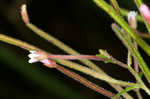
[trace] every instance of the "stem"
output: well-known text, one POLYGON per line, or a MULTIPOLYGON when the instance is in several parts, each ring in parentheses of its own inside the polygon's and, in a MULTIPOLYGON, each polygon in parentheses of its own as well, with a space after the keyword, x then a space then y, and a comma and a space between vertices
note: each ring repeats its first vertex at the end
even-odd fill
POLYGON ((70 60, 80 60, 84 59, 93 60, 100 61, 104 61, 104 59, 98 57, 93 55, 56 55, 50 54, 52 55, 48 55, 48 58, 53 59, 57 59, 70 60))
POLYGON ((129 66, 128 65, 129 69, 129 70, 135 77, 140 84, 142 89, 146 91, 149 96, 150 94, 150 89, 148 88, 147 87, 144 83, 136 72, 129 66))
POLYGON ((110 0, 112 5, 118 14, 121 15, 120 10, 120 8, 117 1, 115 0, 110 0))
MULTIPOLYGON (((8 36, 1 34, 0 35, 0 40, 7 43, 20 47, 26 50, 33 50, 45 52, 45 51, 42 50, 34 46, 22 41, 8 36)), ((109 84, 118 91, 121 91, 122 89, 120 86, 111 84, 110 82, 109 84)), ((128 94, 126 94, 123 96, 129 99, 134 99, 128 94)), ((71 62, 69 63, 74 64, 76 63, 72 63, 74 62, 64 60, 63 62, 71 62)), ((61 61, 58 61, 58 63, 63 64, 61 61)), ((104 75, 109 76, 107 74, 103 72, 104 75)), ((77 62, 76 65, 80 66, 82 65, 78 65, 77 62)), ((49 52, 48 54, 50 54, 49 52)))
POLYGON ((140 92, 140 89, 136 89, 136 91, 138 99, 143 99, 143 98, 140 92))
MULTIPOLYGON (((136 72, 131 68, 131 66, 125 66, 128 67, 128 69, 140 84, 141 87, 140 88, 144 89, 148 93, 148 95, 150 95, 150 89, 147 88, 147 87, 141 79, 137 73, 137 72, 136 72)), ((119 64, 118 65, 121 65, 125 63, 119 64)), ((117 63, 116 63, 117 64, 117 63)))
MULTIPOLYGON (((86 64, 88 66, 95 70, 108 76, 103 70, 99 68, 94 64, 90 61, 86 60, 82 60, 81 62, 86 64)), ((122 89, 120 86, 116 85, 110 84, 112 87, 118 91, 121 91, 122 89)), ((132 98, 129 94, 125 93, 123 96, 128 99, 132 99, 132 98)), ((53 38, 50 34, 49 37, 52 37, 54 40, 59 42, 56 38, 53 38)), ((28 14, 25 6, 25 9, 21 9, 24 10, 25 10, 26 14, 28 14)), ((74 52, 78 55, 79 53, 73 50, 73 51, 74 52)), ((29 22, 25 22, 27 21, 23 19, 23 20, 26 24, 29 22)), ((41 33, 48 34, 44 32, 43 32, 41 33)), ((67 47, 69 46, 64 45, 67 47)), ((27 15, 26 15, 27 17, 29 16, 27 15)), ((24 17, 23 15, 22 17, 24 17)), ((73 53, 71 53, 73 54, 75 53, 73 53)), ((21 11, 21 12, 22 12, 23 11, 21 11)), ((28 17, 28 19, 29 19, 29 18, 28 17)), ((38 28, 38 30, 39 30, 39 29, 38 28)), ((38 34, 38 33, 37 32, 37 34, 38 34)), ((61 43, 62 42, 60 42, 60 43, 61 43)))
MULTIPOLYGON (((104 59, 97 56, 91 55, 48 55, 48 58, 53 59, 60 59, 67 60, 65 59, 70 60, 77 60, 86 59, 98 61, 105 61, 106 60, 107 62, 107 59, 104 59)), ((127 66, 119 61, 112 57, 111 60, 112 58, 112 63, 117 64, 115 63, 120 64, 122 64, 118 66, 120 66, 127 69, 127 66)))
POLYGON ((108 76, 107 76, 103 74, 101 74, 97 72, 86 67, 85 67, 78 65, 74 64, 76 63, 71 63, 68 61, 60 60, 56 60, 57 62, 61 62, 63 65, 73 69, 84 73, 98 79, 103 80, 110 83, 124 86, 128 86, 137 85, 134 83, 128 82, 117 80, 108 76))
MULTIPOLYGON (((134 68, 137 73, 139 72, 138 63, 135 57, 134 58, 134 68)), ((137 50, 138 50, 138 46, 136 42, 134 41, 133 40, 134 46, 136 49, 137 50)))
POLYGON ((132 56, 130 51, 128 49, 128 53, 127 62, 128 66, 131 66, 132 64, 132 56))
POLYGON ((138 62, 140 67, 148 81, 150 84, 150 71, 147 65, 140 54, 134 46, 130 41, 126 35, 124 35, 124 32, 123 34, 121 30, 117 25, 113 24, 112 28, 115 32, 117 35, 121 40, 127 48, 129 51, 130 49, 130 51, 134 57, 135 57, 138 62))
MULTIPOLYGON (((42 37, 53 44, 59 48, 63 50, 69 54, 75 55, 79 55, 81 54, 77 52, 68 46, 66 45, 62 42, 57 39, 51 35, 43 31, 32 24, 31 23, 27 23, 29 24, 26 24, 26 26, 36 33, 38 35, 42 37)), ((88 60, 81 60, 81 62, 85 64, 91 68, 102 73, 104 73, 102 69, 101 71, 100 67, 99 69, 98 66, 95 65, 95 64, 88 60)))
MULTIPOLYGON (((128 58, 127 65, 130 66, 132 65, 132 56, 130 51, 128 49, 128 58)), ((136 89, 135 91, 137 95, 138 99, 142 99, 142 96, 140 92, 140 89, 136 89)))
POLYGON ((134 39, 145 52, 150 56, 150 49, 149 51, 150 47, 144 40, 142 40, 134 31, 134 29, 133 31, 125 21, 126 20, 122 19, 122 17, 117 14, 109 4, 108 4, 103 0, 94 0, 94 2, 98 5, 96 6, 100 7, 108 13, 117 23, 121 25, 128 34, 134 39))
MULTIPOLYGON (((23 4, 21 7, 21 16, 27 27, 33 31, 38 35, 43 38, 49 42, 53 44, 59 48, 70 54, 74 55, 78 55, 81 53, 78 53, 78 52, 74 50, 70 47, 57 39, 51 35, 38 28, 34 25, 29 22, 29 18, 28 16, 26 4, 23 4)), ((101 69, 97 68, 99 67, 90 61, 88 60, 81 60, 81 62, 85 64, 91 68, 102 73, 104 73, 101 69)))
POLYGON ((142 1, 140 0, 134 0, 138 8, 139 8, 142 3, 142 1))
POLYGON ((140 32, 136 30, 134 31, 141 37, 150 39, 148 38, 150 38, 150 34, 140 32))
MULTIPOLYGON (((107 76, 104 74, 100 74, 97 72, 90 69, 86 67, 81 66, 83 67, 80 66, 82 65, 78 66, 74 67, 76 66, 70 66, 75 64, 71 63, 73 62, 65 61, 61 60, 61 62, 63 65, 67 64, 71 67, 69 68, 72 68, 79 71, 83 72, 96 78, 107 81, 114 84, 117 84, 125 86, 136 85, 134 83, 126 82, 113 79, 112 78, 107 76)), ((21 47, 25 49, 32 50, 38 50, 36 49, 40 50, 39 49, 30 45, 29 45, 26 43, 24 42, 23 44, 21 41, 8 37, 1 34, 0 36, 0 40, 4 41, 8 43, 13 44, 17 46, 21 47)))
POLYGON ((139 86, 129 86, 131 87, 127 87, 119 93, 115 95, 112 99, 117 99, 115 98, 119 97, 125 93, 126 93, 134 89, 139 88, 139 86))
POLYGON ((7 43, 17 46, 26 50, 33 50, 40 51, 42 50, 34 46, 22 41, 8 36, 1 34, 0 35, 0 40, 7 43))
MULTIPOLYGON (((139 8, 141 4, 143 4, 142 0, 134 0, 136 4, 137 8, 139 8)), ((143 17, 142 17, 146 26, 147 29, 150 34, 150 24, 147 23, 146 20, 145 21, 143 17)))
POLYGON ((116 95, 112 93, 111 92, 106 90, 103 88, 102 88, 91 82, 79 75, 73 72, 72 71, 57 65, 56 68, 58 70, 68 76, 79 82, 87 87, 89 87, 89 88, 94 90, 95 91, 108 97, 111 98, 116 95))

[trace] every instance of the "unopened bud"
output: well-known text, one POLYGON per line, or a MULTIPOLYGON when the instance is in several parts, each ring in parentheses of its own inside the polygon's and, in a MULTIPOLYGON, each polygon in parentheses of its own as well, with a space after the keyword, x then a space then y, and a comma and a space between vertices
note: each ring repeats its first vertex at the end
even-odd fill
POLYGON ((27 11, 27 7, 26 4, 23 4, 21 7, 21 15, 22 19, 26 24, 29 23, 29 19, 27 11))
POLYGON ((137 12, 133 11, 130 11, 127 16, 128 20, 129 25, 130 23, 131 28, 136 29, 137 27, 137 22, 136 15, 137 17, 137 12))
POLYGON ((139 10, 142 15, 147 22, 150 23, 150 10, 148 6, 146 4, 142 4, 139 8, 139 10))

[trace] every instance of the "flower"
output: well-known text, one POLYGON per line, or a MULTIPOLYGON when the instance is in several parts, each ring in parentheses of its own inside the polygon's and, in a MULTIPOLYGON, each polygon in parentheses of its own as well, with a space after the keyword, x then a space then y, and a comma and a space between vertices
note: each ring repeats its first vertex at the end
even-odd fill
POLYGON ((142 15, 147 22, 150 23, 150 10, 148 6, 146 4, 142 4, 139 8, 139 10, 142 15))
POLYGON ((136 21, 137 12, 133 11, 130 11, 127 16, 129 24, 130 24, 131 28, 136 29, 137 25, 137 19, 136 21))
POLYGON ((33 63, 44 60, 45 59, 47 59, 47 55, 46 55, 43 53, 36 51, 32 51, 34 50, 30 51, 29 50, 30 54, 27 56, 30 58, 28 62, 31 63, 33 63))
POLYGON ((40 62, 44 64, 44 65, 48 67, 53 68, 57 66, 55 62, 52 60, 48 59, 47 55, 45 53, 32 50, 28 52, 30 52, 31 53, 27 56, 30 58, 28 62, 31 63, 40 62))

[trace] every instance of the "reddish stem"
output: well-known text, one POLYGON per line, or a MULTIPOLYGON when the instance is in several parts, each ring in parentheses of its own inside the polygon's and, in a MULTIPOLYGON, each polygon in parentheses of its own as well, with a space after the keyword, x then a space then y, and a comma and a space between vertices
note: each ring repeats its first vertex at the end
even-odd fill
MULTIPOLYGON (((44 64, 46 66, 50 68, 55 68, 66 75, 70 77, 79 82, 87 87, 89 87, 89 88, 94 90, 95 91, 108 97, 111 98, 115 96, 115 94, 111 93, 113 92, 108 91, 101 87, 100 87, 97 85, 91 82, 79 75, 73 72, 72 71, 62 67, 54 63, 53 64, 52 60, 50 60, 50 63, 52 62, 52 64, 44 64)), ((119 99, 121 98, 116 98, 119 99)))
MULTIPOLYGON (((97 56, 91 55, 51 55, 51 54, 47 56, 48 58, 53 59, 58 59, 69 60, 73 60, 86 59, 100 61, 106 61, 106 60, 97 56)), ((127 69, 127 65, 119 61, 114 58, 112 58, 113 63, 112 61, 112 63, 117 64, 122 67, 127 69)))
POLYGON ((111 93, 113 92, 108 91, 103 88, 102 88, 91 82, 77 74, 67 69, 60 66, 57 66, 56 69, 60 71, 66 75, 70 77, 79 82, 87 87, 89 87, 89 88, 94 90, 95 91, 108 97, 111 98, 115 96, 115 94, 111 93))
POLYGON ((62 59, 67 60, 65 59, 70 60, 83 59, 96 60, 103 61, 104 59, 98 57, 93 55, 48 55, 48 58, 53 59, 62 59))
MULTIPOLYGON (((138 63, 135 57, 134 60, 134 68, 137 73, 139 72, 138 63)), ((138 48, 138 46, 136 42, 134 40, 134 45, 137 50, 138 48)))

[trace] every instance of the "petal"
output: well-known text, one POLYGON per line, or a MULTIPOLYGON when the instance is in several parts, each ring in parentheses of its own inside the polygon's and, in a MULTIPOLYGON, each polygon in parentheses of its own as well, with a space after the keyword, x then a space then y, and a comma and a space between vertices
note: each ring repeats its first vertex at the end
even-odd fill
POLYGON ((38 62, 38 60, 34 58, 30 58, 32 59, 28 59, 30 60, 27 62, 32 63, 38 62))
POLYGON ((35 58, 41 55, 37 54, 29 54, 28 57, 31 58, 35 58))
POLYGON ((32 54, 38 51, 32 50, 28 51, 32 54))
POLYGON ((51 63, 51 61, 47 59, 44 59, 39 61, 42 62, 42 63, 50 65, 51 63))

